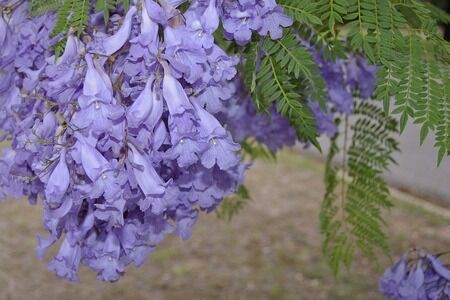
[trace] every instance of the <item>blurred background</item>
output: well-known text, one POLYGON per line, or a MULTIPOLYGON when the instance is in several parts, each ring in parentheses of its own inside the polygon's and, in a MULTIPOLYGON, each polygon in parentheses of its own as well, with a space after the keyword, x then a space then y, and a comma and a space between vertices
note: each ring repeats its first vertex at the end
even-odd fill
MULTIPOLYGON (((37 206, 29 206, 26 200, 12 201, 0 205, 0 299, 5 300, 59 299, 63 300, 82 299, 96 300, 105 299, 137 300, 146 299, 360 299, 383 299, 378 291, 378 280, 384 269, 392 263, 389 259, 381 257, 378 264, 361 257, 357 257, 351 270, 344 270, 335 278, 328 266, 324 263, 320 247, 321 241, 318 219, 318 214, 324 190, 322 181, 323 163, 304 151, 284 151, 279 155, 277 163, 260 161, 249 171, 246 181, 253 198, 247 205, 230 223, 217 219, 216 214, 203 215, 196 226, 192 238, 184 242, 174 236, 167 238, 149 258, 146 264, 138 269, 128 268, 124 277, 117 283, 103 283, 96 280, 94 273, 82 267, 79 283, 71 284, 58 279, 46 269, 46 262, 39 261, 34 252, 36 232, 42 232, 41 209, 37 206)), ((386 214, 386 229, 389 233, 393 259, 397 259, 408 247, 419 246, 433 253, 450 250, 450 218, 447 210, 432 204, 425 197, 419 198, 401 193, 394 193, 394 201, 396 208, 386 214)))

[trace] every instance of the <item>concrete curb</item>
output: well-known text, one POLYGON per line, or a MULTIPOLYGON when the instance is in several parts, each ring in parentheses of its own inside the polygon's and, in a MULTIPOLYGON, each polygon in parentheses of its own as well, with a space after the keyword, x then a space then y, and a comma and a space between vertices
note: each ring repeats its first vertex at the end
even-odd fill
POLYGON ((399 190, 391 186, 390 188, 391 195, 395 202, 397 200, 409 204, 419 207, 424 210, 435 215, 442 217, 449 220, 450 225, 450 211, 449 209, 427 201, 428 200, 422 199, 407 193, 399 190))

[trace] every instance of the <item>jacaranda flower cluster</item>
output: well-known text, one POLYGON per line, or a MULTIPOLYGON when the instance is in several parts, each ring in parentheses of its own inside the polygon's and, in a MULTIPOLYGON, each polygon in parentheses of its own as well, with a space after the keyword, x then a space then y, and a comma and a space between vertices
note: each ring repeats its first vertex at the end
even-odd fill
POLYGON ((450 270, 448 266, 444 264, 440 258, 426 253, 420 250, 412 250, 403 255, 401 259, 392 267, 386 270, 380 281, 380 290, 387 299, 410 300, 438 300, 450 298, 450 270))
POLYGON ((242 184, 247 164, 241 162, 239 142, 251 136, 274 151, 295 142, 296 136, 288 121, 272 111, 270 116, 258 113, 246 95, 235 70, 240 58, 228 56, 214 41, 213 35, 222 19, 227 37, 241 43, 247 42, 253 31, 276 38, 281 37, 281 28, 292 24, 274 1, 193 1, 183 15, 176 7, 184 1, 136 1, 126 12, 120 7, 106 24, 101 13, 91 13, 85 35, 68 34, 64 54, 56 58, 52 49, 61 37, 51 37, 56 17, 52 14, 30 18, 26 1, 0 3, 0 126, 1 140, 8 140, 12 146, 0 158, 0 197, 27 197, 33 205, 42 198, 46 235, 38 235, 37 254, 43 258, 49 247, 62 239, 58 253, 48 265, 59 276, 71 281, 77 280, 80 263, 97 272, 100 280, 117 281, 129 264, 142 265, 147 257, 168 233, 174 233, 187 240, 201 211, 210 212, 218 206, 224 197, 233 193, 242 184), (8 5, 15 9, 2 11, 8 5))

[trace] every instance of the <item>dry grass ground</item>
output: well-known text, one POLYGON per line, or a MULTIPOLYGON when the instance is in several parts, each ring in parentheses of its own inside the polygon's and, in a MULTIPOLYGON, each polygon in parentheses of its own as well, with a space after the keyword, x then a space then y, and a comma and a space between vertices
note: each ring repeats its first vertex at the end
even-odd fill
MULTIPOLYGON (((120 282, 112 284, 98 282, 90 271, 82 269, 80 283, 72 284, 61 281, 46 270, 46 265, 34 256, 35 233, 41 230, 40 207, 31 207, 24 201, 0 203, 0 300, 61 300, 84 299, 88 300, 195 299, 361 299, 381 299, 377 289, 378 278, 390 261, 383 260, 379 269, 366 259, 357 258, 351 272, 343 272, 336 280, 324 263, 321 255, 317 216, 323 191, 322 176, 322 165, 290 152, 284 152, 279 159, 279 163, 259 162, 249 173, 247 183, 254 200, 229 224, 219 221, 213 214, 202 216, 190 241, 184 243, 174 236, 166 239, 144 267, 137 269, 130 268, 120 282)), ((420 207, 399 202, 387 217, 394 257, 398 257, 408 247, 416 245, 421 246, 432 252, 450 249, 450 220, 423 211, 420 207)))

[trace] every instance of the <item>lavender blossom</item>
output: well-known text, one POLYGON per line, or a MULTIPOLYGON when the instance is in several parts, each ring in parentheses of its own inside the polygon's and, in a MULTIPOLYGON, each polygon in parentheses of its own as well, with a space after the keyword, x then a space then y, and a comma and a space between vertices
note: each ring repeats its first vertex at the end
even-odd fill
POLYGON ((419 250, 413 251, 408 251, 400 260, 396 265, 386 270, 380 281, 380 290, 387 299, 415 299, 419 300, 426 299, 446 299, 450 294, 448 287, 450 283, 450 269, 442 263, 439 258, 419 250))
POLYGON ((133 17, 137 10, 136 7, 132 6, 129 9, 126 15, 123 23, 121 27, 114 35, 107 37, 98 37, 94 40, 95 42, 93 47, 93 51, 100 54, 109 56, 116 52, 123 47, 124 44, 128 41, 130 36, 133 17))
POLYGON ((46 197, 46 201, 52 206, 56 204, 58 207, 60 204, 60 202, 65 194, 70 184, 70 174, 67 166, 66 159, 66 149, 62 149, 60 156, 59 161, 56 167, 53 171, 46 186, 45 193, 46 197))

